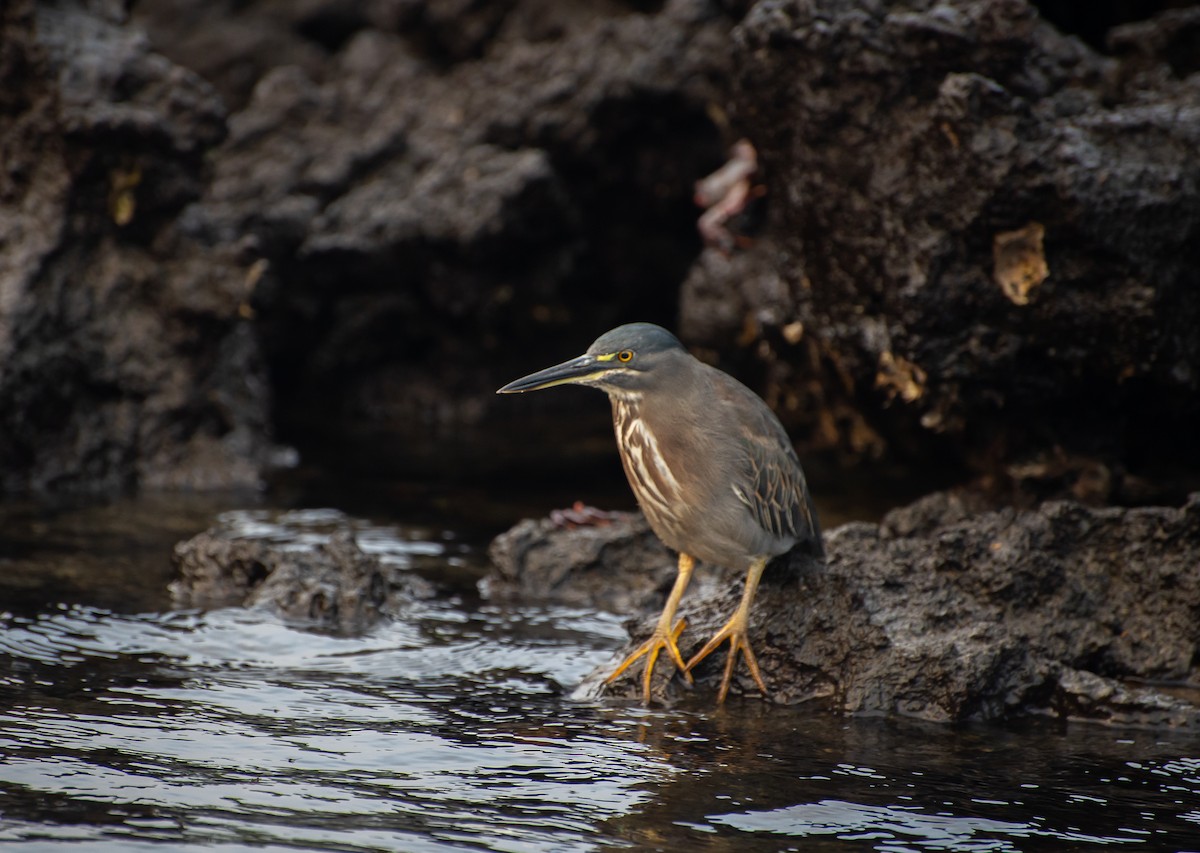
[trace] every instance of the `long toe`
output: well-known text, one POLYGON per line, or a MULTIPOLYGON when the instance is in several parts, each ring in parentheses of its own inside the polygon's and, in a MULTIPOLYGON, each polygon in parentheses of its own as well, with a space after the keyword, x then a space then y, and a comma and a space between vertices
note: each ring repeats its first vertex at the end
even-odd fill
POLYGON ((685 670, 689 672, 701 661, 707 657, 714 651, 727 639, 731 636, 730 626, 727 624, 710 639, 685 665, 685 670))
POLYGON ((751 675, 763 695, 767 696, 767 690, 755 656, 750 644, 744 621, 738 620, 735 616, 705 644, 706 645, 687 662, 686 669, 689 673, 698 663, 709 655, 728 639, 730 646, 716 702, 721 703, 726 699, 739 653, 744 657, 751 675))
POLYGON ((618 666, 605 680, 605 685, 610 685, 615 681, 633 664, 642 658, 646 658, 643 675, 643 701, 649 705, 653 670, 659 653, 665 649, 670 658, 690 684, 691 679, 678 648, 677 640, 685 626, 682 619, 677 621, 669 633, 657 631, 621 662, 618 666))
POLYGON ((760 671, 756 658, 745 633, 732 635, 730 639, 730 645, 723 676, 717 699, 718 704, 723 703, 727 695, 739 652, 745 659, 751 675, 763 696, 767 697, 767 690, 760 671))

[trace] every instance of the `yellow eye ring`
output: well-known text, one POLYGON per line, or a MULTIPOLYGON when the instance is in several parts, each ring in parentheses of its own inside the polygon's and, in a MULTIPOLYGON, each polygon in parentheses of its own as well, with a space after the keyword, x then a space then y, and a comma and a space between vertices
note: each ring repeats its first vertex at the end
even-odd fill
POLYGON ((620 362, 625 363, 630 362, 634 354, 628 350, 624 350, 618 353, 617 357, 620 362))

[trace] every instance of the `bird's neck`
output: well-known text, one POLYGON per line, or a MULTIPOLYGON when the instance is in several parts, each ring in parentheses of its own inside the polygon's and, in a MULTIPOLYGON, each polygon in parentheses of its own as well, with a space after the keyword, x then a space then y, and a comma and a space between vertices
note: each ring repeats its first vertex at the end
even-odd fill
POLYGON ((619 396, 609 393, 610 401, 612 405, 614 421, 620 423, 631 419, 640 417, 640 397, 623 396, 619 396))
POLYGON ((636 407, 641 400, 643 396, 642 392, 614 386, 609 386, 604 388, 614 406, 623 405, 636 407))

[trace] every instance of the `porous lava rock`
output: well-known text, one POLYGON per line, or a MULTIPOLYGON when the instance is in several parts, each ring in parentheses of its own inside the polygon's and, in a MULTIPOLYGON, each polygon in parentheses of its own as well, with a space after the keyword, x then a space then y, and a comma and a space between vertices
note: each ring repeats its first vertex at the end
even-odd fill
POLYGON ((1200 289, 1200 75, 1196 74, 1194 9, 1182 6, 1118 27, 1090 4, 1042 3, 1059 23, 1074 21, 1088 41, 1063 34, 1027 0, 761 0, 754 2, 580 0, 297 2, 271 0, 13 0, 0 9, 0 105, 0 490, 252 485, 272 458, 272 434, 316 455, 372 435, 430 476, 457 464, 473 475, 591 452, 589 444, 508 441, 510 456, 473 437, 444 452, 472 424, 490 438, 541 412, 571 413, 569 394, 494 401, 497 384, 569 354, 618 321, 649 320, 677 327, 687 344, 759 388, 802 444, 955 472, 966 469, 1029 500, 1064 494, 1092 504, 1178 501, 1200 477, 1200 289), (727 256, 700 246, 692 188, 741 136, 756 148, 762 225, 727 256))
POLYGON ((126 25, 120 4, 13 0, 0 8, 0 78, 0 367, 0 491, 109 491, 139 486, 192 488, 243 487, 255 484, 270 451, 264 366, 246 312, 253 270, 229 247, 195 242, 177 228, 180 212, 205 191, 209 154, 225 135, 224 112, 215 91, 198 76, 151 51, 143 35, 126 25))
MULTIPOLYGON (((1041 714, 1127 725, 1197 725, 1200 676, 1195 667, 1200 632, 1200 494, 1179 508, 1093 509, 1075 502, 1049 502, 1032 510, 980 510, 978 498, 942 492, 890 513, 879 524, 849 523, 827 533, 828 563, 818 566, 806 554, 780 558, 767 571, 755 602, 750 633, 772 701, 788 704, 816 701, 843 713, 884 713, 948 722, 1041 714)), ((647 554, 645 522, 631 518, 598 531, 525 524, 491 551, 499 576, 558 600, 579 600, 562 592, 576 576, 583 594, 604 583, 618 589, 644 583, 649 569, 665 573, 670 556, 647 554), (551 566, 529 554, 553 553, 559 562, 551 566), (607 549, 597 556, 596 536, 602 536, 607 549)), ((737 605, 741 584, 735 576, 717 572, 710 583, 685 596, 679 614, 688 624, 679 644, 686 660, 715 632, 737 605)), ((640 697, 640 679, 627 678, 606 689, 601 683, 611 664, 590 675, 577 692, 582 696, 640 697)), ((725 661, 720 649, 695 668, 697 701, 710 701, 725 661)), ((632 639, 616 659, 637 647, 653 631, 661 596, 632 623, 632 639)), ((669 663, 661 663, 656 681, 658 695, 677 700, 682 695, 669 663)), ((754 684, 740 666, 731 693, 756 695, 754 684)))
POLYGON ((683 337, 756 375, 785 419, 822 444, 857 458, 880 456, 968 466, 978 473, 1027 485, 1035 496, 1066 495, 1094 503, 1180 499, 1200 469, 1200 338, 1194 333, 1200 318, 1200 159, 1200 75, 1195 74, 1195 10, 1177 9, 1111 31, 1112 56, 1056 30, 1026 0, 774 1, 754 3, 733 33, 735 80, 730 109, 733 123, 756 144, 770 212, 756 259, 726 260, 709 251, 693 268, 682 292, 683 337))
POLYGON ((176 545, 173 557, 177 576, 169 588, 176 607, 210 609, 235 606, 266 609, 293 624, 346 634, 360 634, 386 615, 393 615, 405 604, 432 595, 432 585, 417 576, 385 566, 379 558, 361 550, 350 527, 339 528, 315 543, 279 543, 260 538, 241 536, 220 524, 176 545))
MULTIPOLYGON (((334 3, 226 3, 226 24, 216 24, 222 4, 183 0, 146 0, 138 13, 159 49, 216 81, 232 105, 228 138, 214 156, 214 173, 204 195, 185 215, 190 233, 210 245, 237 244, 260 265, 253 305, 276 392, 276 413, 295 436, 384 428, 406 441, 432 429, 477 424, 489 411, 494 387, 532 366, 542 353, 570 351, 606 327, 635 316, 671 323, 682 278, 699 248, 691 183, 723 158, 722 132, 712 119, 730 81, 728 41, 733 19, 716 6, 695 0, 662 4, 567 2, 361 4, 356 12, 334 3), (202 20, 220 28, 237 19, 244 34, 219 46, 177 22, 202 20), (243 57, 256 45, 279 56, 277 64, 243 57)), ((561 400, 549 397, 534 404, 563 409, 561 400)), ((494 457, 479 453, 473 464, 490 465, 494 457)))
POLYGON ((548 518, 523 520, 493 540, 488 551, 493 570, 482 580, 482 591, 491 598, 529 598, 578 606, 594 606, 617 613, 648 611, 661 604, 675 579, 675 559, 654 535, 641 513, 613 513, 605 523, 570 526, 548 518))

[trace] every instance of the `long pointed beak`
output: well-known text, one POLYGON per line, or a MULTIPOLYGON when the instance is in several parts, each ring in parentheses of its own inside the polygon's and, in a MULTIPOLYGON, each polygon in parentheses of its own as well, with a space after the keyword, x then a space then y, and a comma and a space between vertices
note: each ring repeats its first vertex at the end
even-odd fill
POLYGON ((609 370, 609 366, 599 361, 595 356, 586 354, 581 356, 523 377, 507 384, 498 390, 498 394, 518 393, 543 389, 564 384, 588 384, 589 380, 597 379, 609 370))

